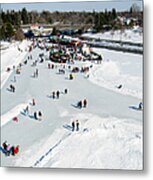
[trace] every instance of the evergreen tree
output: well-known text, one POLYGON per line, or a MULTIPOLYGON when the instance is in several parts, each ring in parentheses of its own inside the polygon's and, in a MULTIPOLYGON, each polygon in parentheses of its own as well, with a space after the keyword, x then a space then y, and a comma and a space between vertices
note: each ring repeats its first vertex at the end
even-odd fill
POLYGON ((5 26, 5 37, 9 39, 14 35, 14 31, 13 27, 11 23, 6 23, 5 26))
POLYGON ((27 8, 23 8, 21 12, 21 16, 23 24, 28 24, 29 22, 29 18, 28 13, 26 9, 27 8))
POLYGON ((114 7, 112 10, 112 16, 113 20, 117 18, 117 16, 116 9, 114 7))
POLYGON ((5 27, 3 26, 1 26, 0 31, 0 39, 3 40, 5 39, 5 27))

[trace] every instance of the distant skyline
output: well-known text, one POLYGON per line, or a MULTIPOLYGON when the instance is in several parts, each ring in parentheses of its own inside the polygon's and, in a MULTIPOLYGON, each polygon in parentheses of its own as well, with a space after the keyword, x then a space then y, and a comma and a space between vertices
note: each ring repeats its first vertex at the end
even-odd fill
POLYGON ((142 11, 143 7, 143 1, 141 0, 118 0, 120 1, 115 0, 111 1, 88 1, 90 2, 85 1, 75 2, 76 1, 68 2, 45 2, 39 3, 41 2, 33 3, 35 2, 25 3, 1 3, 1 9, 5 11, 8 10, 13 10, 17 11, 20 10, 25 7, 28 11, 37 11, 42 12, 40 11, 47 10, 52 12, 55 11, 90 11, 90 12, 94 10, 99 12, 100 11, 104 11, 105 9, 109 10, 113 10, 111 9, 114 8, 118 11, 125 11, 129 10, 132 5, 132 4, 136 3, 140 8, 142 11))

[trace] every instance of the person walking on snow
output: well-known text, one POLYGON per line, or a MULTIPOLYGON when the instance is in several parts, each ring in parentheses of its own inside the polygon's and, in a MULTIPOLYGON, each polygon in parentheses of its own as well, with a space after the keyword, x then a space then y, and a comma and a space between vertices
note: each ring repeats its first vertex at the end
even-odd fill
POLYGON ((6 155, 9 156, 10 155, 11 145, 9 143, 6 150, 6 155))
POLYGON ((10 150, 11 155, 15 156, 14 150, 15 148, 13 145, 10 150))
POLYGON ((68 92, 67 88, 66 90, 65 88, 64 93, 67 94, 68 92))
POLYGON ((4 141, 2 145, 5 151, 7 150, 8 143, 6 142, 8 141, 4 141))
POLYGON ((73 120, 72 125, 72 131, 76 130, 75 129, 75 122, 73 120))
POLYGON ((60 92, 58 90, 56 93, 57 99, 59 99, 60 92))
POLYGON ((35 99, 32 99, 32 105, 35 106, 36 102, 35 104, 35 99))
POLYGON ((53 90, 52 96, 54 100, 55 98, 55 92, 53 90))
POLYGON ((38 70, 37 68, 35 73, 36 77, 38 77, 38 70))
POLYGON ((79 131, 79 122, 80 121, 76 120, 76 131, 79 131))
POLYGON ((78 106, 81 110, 82 106, 82 101, 79 101, 78 104, 78 106))
POLYGON ((84 99, 83 104, 84 108, 88 107, 87 106, 87 101, 88 100, 84 99))
POLYGON ((34 112, 34 119, 37 120, 37 112, 34 112))
POLYGON ((41 111, 38 112, 39 120, 42 120, 42 115, 41 111))

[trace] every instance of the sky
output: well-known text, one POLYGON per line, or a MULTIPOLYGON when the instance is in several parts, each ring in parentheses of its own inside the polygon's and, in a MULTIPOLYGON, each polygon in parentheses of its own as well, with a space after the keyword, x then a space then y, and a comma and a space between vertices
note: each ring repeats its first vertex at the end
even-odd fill
POLYGON ((40 12, 44 10, 47 10, 52 12, 55 11, 92 11, 94 10, 99 12, 100 11, 104 11, 105 9, 109 10, 113 10, 111 9, 114 8, 118 11, 122 11, 129 10, 132 4, 136 3, 141 9, 142 11, 143 7, 143 1, 141 0, 114 0, 110 1, 106 0, 105 1, 89 2, 90 1, 78 2, 49 2, 35 3, 29 2, 31 3, 11 3, 7 4, 5 3, 1 3, 1 9, 5 10, 3 11, 10 10, 16 10, 14 11, 20 10, 25 7, 28 11, 32 11, 35 10, 40 12))

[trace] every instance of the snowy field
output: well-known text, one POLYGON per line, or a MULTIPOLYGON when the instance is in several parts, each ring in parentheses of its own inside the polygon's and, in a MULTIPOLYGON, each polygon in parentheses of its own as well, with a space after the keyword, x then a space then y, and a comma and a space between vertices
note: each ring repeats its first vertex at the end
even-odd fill
POLYGON ((137 109, 138 105, 142 100, 142 71, 143 59, 142 55, 138 55, 101 49, 93 49, 103 55, 104 60, 101 65, 90 62, 76 62, 70 65, 76 67, 88 66, 93 65, 88 74, 76 73, 72 81, 68 79, 70 71, 67 64, 65 69, 66 73, 62 75, 58 73, 58 69, 62 67, 58 64, 56 69, 47 69, 48 62, 40 63, 35 67, 31 66, 32 62, 37 59, 40 53, 45 53, 47 57, 46 51, 36 48, 30 53, 33 57, 33 60, 29 60, 27 65, 23 65, 21 71, 21 75, 15 75, 15 71, 6 72, 6 68, 18 64, 26 59, 28 55, 27 49, 30 42, 25 41, 20 44, 23 53, 17 51, 17 45, 11 45, 10 48, 1 52, 1 77, 2 81, 1 88, 1 142, 6 140, 11 144, 16 145, 20 145, 20 151, 19 155, 7 157, 1 152, 1 166, 35 167, 89 168, 102 169, 136 169, 141 170, 143 167, 143 112, 137 109), (88 98, 88 107, 80 109, 76 108, 76 104, 80 99, 88 98), (42 121, 34 120, 32 117, 33 112, 40 110, 43 112, 42 121), (71 122, 78 119, 80 123, 80 130, 72 132, 71 122), (60 90, 61 94, 59 99, 53 99, 50 92, 60 90), (17 92, 13 93, 7 90, 10 84, 14 84, 17 92), (33 78, 33 73, 37 67, 40 72, 38 78, 33 78), (28 104, 30 107, 29 115, 24 114, 23 110, 28 104), (34 97, 36 101, 36 106, 29 105, 34 97), (11 121, 14 116, 18 116, 19 122, 11 121), (124 85, 122 89, 115 88, 120 84, 124 85), (63 90, 68 87, 68 94, 64 94, 63 90), (16 82, 14 82, 14 74, 16 77, 16 82))

